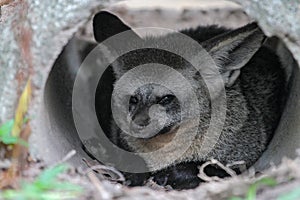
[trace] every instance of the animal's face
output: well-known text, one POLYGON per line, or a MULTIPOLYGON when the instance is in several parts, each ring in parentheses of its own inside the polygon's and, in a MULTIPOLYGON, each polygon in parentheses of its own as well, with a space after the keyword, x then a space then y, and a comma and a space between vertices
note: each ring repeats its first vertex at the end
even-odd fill
MULTIPOLYGON (((163 134, 168 132, 176 128, 179 124, 181 120, 181 114, 179 102, 175 95, 170 90, 165 87, 158 84, 146 84, 135 91, 134 95, 130 96, 129 101, 129 113, 132 120, 130 126, 135 132, 143 132, 151 123, 155 123, 162 128, 160 128, 159 132, 149 133, 145 133, 146 138, 152 137, 159 134, 163 134)), ((148 130, 151 131, 158 131, 153 129, 148 130)))
MULTIPOLYGON (((159 135, 163 135, 167 133, 175 132, 182 122, 186 122, 190 120, 198 118, 197 111, 208 113, 210 111, 208 99, 209 95, 207 88, 200 74, 195 72, 195 69, 185 60, 169 52, 153 49, 138 49, 119 57, 112 65, 116 76, 116 80, 114 90, 115 95, 113 95, 112 102, 114 118, 120 128, 126 133, 137 138, 149 139, 159 135), (196 107, 197 109, 188 110, 192 107, 196 107)), ((147 39, 140 42, 150 43, 147 39)), ((151 40, 151 42, 158 42, 157 41, 151 40)))

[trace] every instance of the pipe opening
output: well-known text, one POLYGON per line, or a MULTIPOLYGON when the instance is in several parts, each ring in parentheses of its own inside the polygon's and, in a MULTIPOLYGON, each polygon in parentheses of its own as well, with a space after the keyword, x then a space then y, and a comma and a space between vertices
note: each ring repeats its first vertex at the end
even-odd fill
MULTIPOLYGON (((85 58, 97 45, 94 41, 91 30, 91 23, 87 23, 87 27, 83 27, 80 31, 71 38, 57 59, 50 73, 44 92, 44 106, 40 118, 41 123, 39 128, 41 132, 46 132, 47 134, 39 139, 39 148, 44 160, 50 163, 58 161, 67 154, 70 150, 75 149, 78 153, 70 161, 73 165, 86 167, 82 160, 83 158, 92 159, 96 157, 93 153, 94 149, 88 146, 91 144, 84 141, 79 136, 75 127, 72 111, 72 95, 74 82, 81 64, 85 58)), ((275 50, 281 61, 288 79, 287 85, 288 91, 287 100, 280 121, 272 138, 267 148, 254 165, 256 171, 262 171, 268 168, 272 163, 276 165, 280 163, 283 157, 296 157, 296 150, 299 146, 300 136, 298 132, 300 125, 297 119, 300 113, 299 91, 300 91, 299 69, 292 55, 283 42, 278 37, 268 38, 267 45, 275 50)), ((235 6, 209 9, 185 9, 173 11, 166 9, 131 9, 116 6, 109 9, 134 27, 145 26, 160 26, 177 29, 181 29, 194 26, 211 24, 213 23, 232 28, 236 28, 248 23, 251 20, 241 8, 235 6)), ((98 96, 95 107, 97 110, 97 117, 104 132, 109 134, 111 130, 111 114, 110 100, 115 78, 113 74, 112 68, 108 68, 104 73, 100 81, 102 84, 98 87, 96 96, 98 96)), ((31 151, 37 151, 36 147, 31 151)), ((92 76, 92 70, 89 75, 92 76)))

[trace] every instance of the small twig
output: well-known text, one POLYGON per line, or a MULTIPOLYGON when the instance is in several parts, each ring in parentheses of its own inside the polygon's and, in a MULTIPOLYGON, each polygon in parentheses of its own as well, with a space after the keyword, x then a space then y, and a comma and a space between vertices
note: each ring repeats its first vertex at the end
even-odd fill
POLYGON ((66 162, 73 157, 76 153, 76 151, 74 150, 72 150, 68 152, 62 159, 58 161, 54 164, 49 167, 54 166, 64 163, 65 162, 66 162))
POLYGON ((106 191, 101 183, 97 177, 91 169, 88 173, 87 171, 87 175, 91 182, 93 183, 97 190, 99 194, 99 196, 97 198, 105 200, 107 199, 111 199, 111 197, 112 197, 110 193, 106 191))
POLYGON ((84 158, 82 158, 82 161, 89 167, 100 164, 97 160, 88 160, 84 158))
MULTIPOLYGON (((112 181, 125 182, 125 178, 123 174, 119 171, 113 167, 102 165, 98 163, 97 164, 93 164, 85 159, 82 160, 87 164, 87 165, 90 169, 102 175, 107 174, 108 175, 110 176, 110 179, 108 180, 112 181)), ((105 179, 109 179, 103 176, 102 176, 104 180, 105 179)))
POLYGON ((119 181, 124 182, 125 180, 125 178, 122 173, 115 169, 115 168, 103 165, 94 165, 96 166, 92 166, 91 169, 99 173, 104 174, 108 174, 111 178, 112 181, 119 181))
POLYGON ((74 150, 72 150, 68 153, 67 154, 64 158, 63 156, 62 160, 58 163, 62 163, 67 161, 73 157, 76 153, 76 151, 74 150))
POLYGON ((240 172, 243 172, 247 170, 247 168, 245 162, 246 161, 236 161, 231 163, 226 165, 227 168, 232 168, 234 166, 238 166, 240 172))
POLYGON ((205 181, 209 182, 214 181, 218 181, 222 180, 222 179, 216 176, 213 176, 211 177, 207 175, 206 174, 204 171, 205 167, 209 166, 210 165, 216 165, 220 167, 222 169, 228 174, 232 177, 236 176, 236 172, 231 169, 225 166, 221 163, 218 161, 214 159, 210 159, 212 160, 208 161, 199 167, 199 172, 198 177, 205 181))
POLYGON ((173 189, 170 185, 162 186, 157 184, 153 179, 153 177, 152 177, 146 182, 145 186, 149 186, 148 187, 154 190, 163 191, 169 191, 173 189))

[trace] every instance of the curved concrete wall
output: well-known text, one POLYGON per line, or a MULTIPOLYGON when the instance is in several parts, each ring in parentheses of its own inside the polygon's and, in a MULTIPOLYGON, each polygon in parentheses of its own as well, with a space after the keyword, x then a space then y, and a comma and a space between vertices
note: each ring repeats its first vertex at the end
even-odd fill
MULTIPOLYGON (((75 149, 78 154, 70 160, 76 164, 82 164, 81 158, 89 156, 82 150, 82 146, 73 123, 71 108, 71 101, 72 85, 78 69, 83 58, 79 55, 79 51, 92 47, 78 40, 74 37, 68 44, 56 62, 50 74, 45 88, 41 88, 43 95, 36 93, 38 97, 34 102, 38 107, 33 110, 35 118, 32 122, 34 129, 30 141, 32 154, 45 160, 50 163, 58 161, 71 150, 75 149), (75 58, 70 61, 69 56, 75 58), (71 51, 75 55, 69 55, 71 51), (41 101, 40 97, 43 97, 41 101)), ((242 4, 244 10, 257 21, 264 31, 269 36, 276 36, 282 40, 290 51, 294 54, 295 62, 291 58, 287 50, 281 50, 283 60, 287 67, 287 71, 292 71, 290 90, 287 106, 285 110, 275 135, 267 150, 262 156, 255 166, 259 170, 265 169, 271 163, 278 164, 284 156, 295 157, 295 151, 300 145, 300 120, 300 100, 299 96, 300 86, 299 73, 300 53, 300 42, 299 24, 290 20, 300 15, 292 8, 296 5, 286 3, 280 7, 273 6, 274 1, 253 1, 235 0, 242 4), (282 19, 274 23, 273 19, 282 19)), ((284 0, 280 0, 276 2, 284 3, 284 0)), ((43 81, 39 84, 44 85, 43 81)))

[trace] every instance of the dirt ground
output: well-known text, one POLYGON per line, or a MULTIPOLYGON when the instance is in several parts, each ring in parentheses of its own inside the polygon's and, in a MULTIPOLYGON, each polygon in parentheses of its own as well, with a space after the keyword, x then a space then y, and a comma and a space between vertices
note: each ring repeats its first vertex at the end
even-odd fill
MULTIPOLYGON (((176 191, 160 187, 150 183, 142 187, 127 187, 119 183, 105 179, 103 175, 101 175, 101 165, 95 165, 93 170, 87 168, 85 171, 79 171, 73 167, 70 167, 68 171, 59 175, 58 178, 60 181, 64 181, 81 186, 85 190, 74 199, 118 199, 122 200, 129 199, 193 199, 210 199, 215 200, 224 199, 239 199, 236 197, 241 197, 241 199, 259 199, 263 200, 276 199, 286 200, 293 199, 300 199, 299 193, 300 187, 300 159, 298 158, 294 160, 285 159, 280 166, 273 167, 259 175, 254 175, 254 171, 250 171, 244 174, 221 180, 204 183, 195 189, 180 191, 176 191), (255 188, 254 193, 257 196, 253 198, 249 197, 249 192, 255 188), (275 182, 272 185, 267 183, 271 180, 275 182)), ((32 182, 46 167, 42 162, 30 162, 23 173, 22 181, 32 182)))

